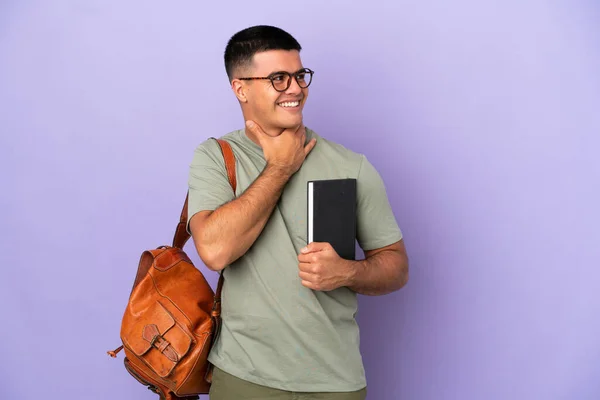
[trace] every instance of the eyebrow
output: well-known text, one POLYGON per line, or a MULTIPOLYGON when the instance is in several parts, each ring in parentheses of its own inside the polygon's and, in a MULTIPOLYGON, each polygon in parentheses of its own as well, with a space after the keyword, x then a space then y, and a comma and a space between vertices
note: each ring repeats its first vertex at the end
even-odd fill
POLYGON ((307 67, 303 67, 297 70, 298 71, 291 72, 280 70, 272 72, 266 76, 270 76, 276 74, 283 73, 287 73, 292 74, 292 75, 305 70, 306 68, 307 67))

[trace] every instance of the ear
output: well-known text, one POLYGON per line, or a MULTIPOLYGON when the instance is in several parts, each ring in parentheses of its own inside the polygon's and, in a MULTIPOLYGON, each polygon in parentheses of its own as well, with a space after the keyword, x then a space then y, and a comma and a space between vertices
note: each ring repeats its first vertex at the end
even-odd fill
POLYGON ((243 81, 236 79, 234 79, 231 83, 232 90, 235 95, 237 98, 241 103, 247 103, 248 101, 246 94, 247 88, 243 81))

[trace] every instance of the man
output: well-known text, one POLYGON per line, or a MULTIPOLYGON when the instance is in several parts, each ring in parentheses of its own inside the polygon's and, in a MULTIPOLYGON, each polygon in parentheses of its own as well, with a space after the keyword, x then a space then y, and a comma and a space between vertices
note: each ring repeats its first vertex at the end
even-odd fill
POLYGON ((389 204, 381 178, 365 157, 321 137, 303 125, 302 111, 307 99, 313 71, 303 66, 300 56, 301 46, 291 35, 277 27, 255 26, 237 33, 228 42, 225 53, 225 66, 233 92, 240 104, 246 127, 223 136, 231 145, 236 157, 237 189, 235 194, 229 185, 222 154, 215 140, 207 140, 196 149, 189 174, 189 229, 200 257, 208 268, 224 274, 221 333, 208 359, 215 366, 210 396, 211 400, 276 399, 310 399, 355 400, 366 398, 366 380, 359 347, 359 330, 356 322, 357 294, 382 295, 400 289, 408 280, 408 263, 402 236, 389 204), (366 260, 354 261, 342 259, 328 243, 306 243, 307 180, 357 178, 357 241, 365 252, 366 260))

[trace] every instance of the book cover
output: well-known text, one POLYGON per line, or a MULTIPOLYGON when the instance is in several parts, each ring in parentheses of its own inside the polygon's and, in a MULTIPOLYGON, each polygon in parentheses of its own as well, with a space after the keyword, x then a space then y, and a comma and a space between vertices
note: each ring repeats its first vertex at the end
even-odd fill
POLYGON ((308 193, 307 201, 308 209, 307 226, 308 224, 307 242, 329 242, 341 258, 355 260, 356 222, 356 212, 357 192, 356 179, 346 178, 344 179, 322 180, 309 181, 307 189, 308 193))

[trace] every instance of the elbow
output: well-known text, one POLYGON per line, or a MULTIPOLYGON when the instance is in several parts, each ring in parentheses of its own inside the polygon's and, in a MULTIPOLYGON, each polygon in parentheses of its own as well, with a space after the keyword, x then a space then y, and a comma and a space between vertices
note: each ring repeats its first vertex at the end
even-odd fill
POLYGON ((400 274, 400 285, 399 289, 401 289, 408 284, 408 260, 405 256, 400 269, 401 273, 400 274))
POLYGON ((403 267, 403 272, 401 276, 400 281, 399 289, 400 289, 406 286, 409 280, 409 274, 408 267, 407 265, 404 269, 403 267))
POLYGON ((409 280, 409 269, 408 260, 406 256, 404 256, 403 258, 402 256, 402 261, 399 268, 400 274, 399 274, 397 290, 399 290, 406 286, 409 280))
POLYGON ((197 244, 196 247, 199 256, 202 261, 207 268, 212 271, 218 272, 224 269, 230 264, 230 260, 228 258, 228 253, 222 248, 218 248, 215 246, 210 246, 201 244, 197 244))
POLYGON ((226 241, 216 239, 215 235, 210 233, 215 231, 212 224, 207 224, 207 220, 212 216, 212 211, 202 211, 193 216, 190 222, 191 235, 193 239, 196 250, 201 260, 208 269, 217 272, 222 270, 232 262, 230 256, 232 253, 232 249, 222 244, 226 241))

